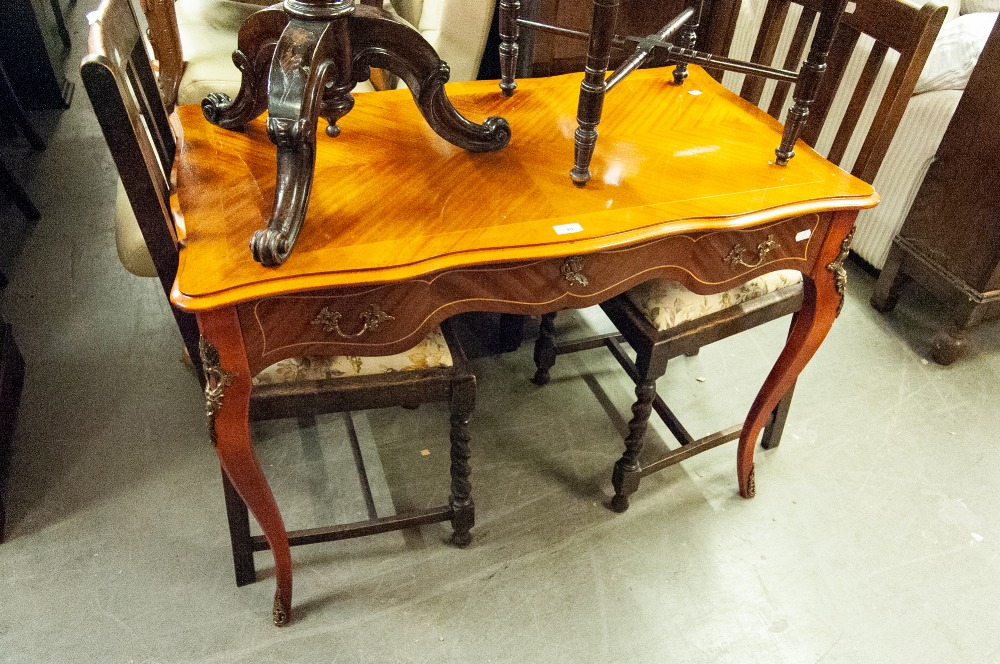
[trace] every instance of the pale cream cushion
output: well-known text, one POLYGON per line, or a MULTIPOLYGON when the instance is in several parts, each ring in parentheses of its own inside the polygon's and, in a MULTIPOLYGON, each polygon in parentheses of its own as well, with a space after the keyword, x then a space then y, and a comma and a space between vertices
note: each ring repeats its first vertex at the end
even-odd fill
POLYGON ((757 298, 779 289, 802 281, 802 274, 796 270, 779 270, 761 276, 732 289, 714 295, 700 295, 688 290, 676 281, 664 279, 651 280, 631 289, 627 293, 628 298, 658 331, 664 331, 679 325, 757 298))
POLYGON ((1000 0, 961 0, 961 13, 966 14, 984 12, 1000 12, 1000 0))
POLYGON ((414 370, 452 367, 453 363, 452 355, 440 328, 436 328, 414 347, 407 351, 395 355, 375 357, 346 356, 293 358, 280 361, 263 370, 253 380, 254 385, 278 384, 314 380, 371 375, 414 370))
POLYGON ((914 94, 940 90, 964 90, 974 68, 997 19, 998 14, 995 12, 966 14, 944 25, 938 35, 915 87, 914 94))

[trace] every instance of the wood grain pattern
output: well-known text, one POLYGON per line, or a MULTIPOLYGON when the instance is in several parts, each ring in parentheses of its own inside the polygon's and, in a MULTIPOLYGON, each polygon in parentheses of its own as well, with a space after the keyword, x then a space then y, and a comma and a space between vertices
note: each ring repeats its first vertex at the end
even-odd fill
POLYGON ((696 66, 684 87, 674 87, 669 69, 637 71, 606 104, 601 141, 593 160, 594 178, 585 190, 574 188, 565 177, 565 163, 572 150, 579 76, 522 80, 517 96, 505 98, 489 80, 449 85, 448 92, 459 111, 473 119, 499 114, 509 119, 514 134, 510 145, 496 154, 469 154, 448 144, 426 127, 405 90, 360 95, 338 138, 319 140, 313 197, 295 253, 279 270, 265 268, 253 262, 246 244, 255 229, 265 227, 274 185, 274 153, 260 118, 241 134, 207 124, 195 106, 177 109, 184 129, 176 166, 179 215, 187 235, 171 300, 184 310, 205 310, 286 292, 399 281, 453 268, 554 258, 630 246, 661 237, 706 230, 736 229, 813 212, 872 207, 878 200, 871 187, 839 170, 801 144, 794 164, 781 168, 771 163, 781 127, 767 115, 730 94, 696 66), (559 236, 553 227, 575 223, 583 229, 559 236))

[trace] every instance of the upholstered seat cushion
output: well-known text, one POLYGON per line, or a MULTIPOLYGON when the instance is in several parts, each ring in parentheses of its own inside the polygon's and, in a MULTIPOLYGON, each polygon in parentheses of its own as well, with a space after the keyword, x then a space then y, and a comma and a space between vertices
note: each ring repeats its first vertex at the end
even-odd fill
POLYGON ((435 368, 453 367, 453 358, 440 328, 436 328, 414 347, 397 355, 374 357, 344 356, 294 358, 280 361, 263 370, 252 380, 255 385, 275 384, 379 374, 435 368))
POLYGON ((796 270, 780 270, 763 275, 737 287, 714 295, 701 295, 688 290, 676 281, 661 279, 648 281, 626 292, 628 298, 658 331, 664 331, 679 325, 754 299, 779 289, 802 281, 802 274, 796 270))

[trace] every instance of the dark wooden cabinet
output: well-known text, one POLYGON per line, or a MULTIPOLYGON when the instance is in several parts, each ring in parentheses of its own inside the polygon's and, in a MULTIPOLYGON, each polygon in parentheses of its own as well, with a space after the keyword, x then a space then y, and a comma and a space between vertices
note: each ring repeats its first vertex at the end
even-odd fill
POLYGON ((872 297, 872 306, 885 313, 893 308, 905 283, 913 279, 950 306, 953 312, 951 324, 935 337, 933 357, 940 364, 951 364, 966 350, 965 332, 977 324, 1000 317, 1000 130, 1000 25, 998 21, 989 38, 901 230, 894 241, 872 297))

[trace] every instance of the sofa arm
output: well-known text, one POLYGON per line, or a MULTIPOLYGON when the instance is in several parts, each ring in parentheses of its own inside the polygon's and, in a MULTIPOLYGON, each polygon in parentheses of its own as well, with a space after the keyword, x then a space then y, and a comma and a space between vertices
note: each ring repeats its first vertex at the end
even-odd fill
POLYGON ((853 251, 872 266, 882 269, 892 241, 902 224, 947 128, 962 93, 957 90, 942 90, 918 95, 911 98, 897 131, 873 184, 882 199, 878 207, 860 212, 852 247, 853 251))

